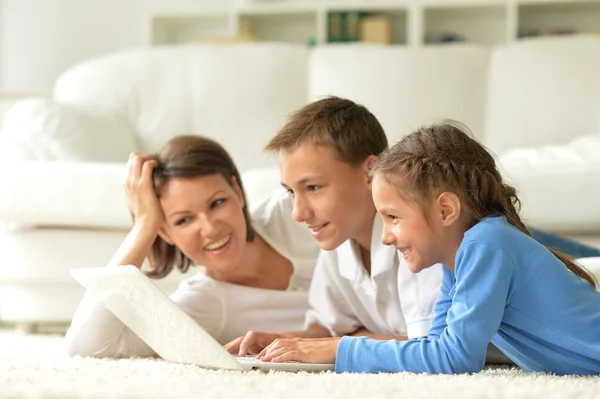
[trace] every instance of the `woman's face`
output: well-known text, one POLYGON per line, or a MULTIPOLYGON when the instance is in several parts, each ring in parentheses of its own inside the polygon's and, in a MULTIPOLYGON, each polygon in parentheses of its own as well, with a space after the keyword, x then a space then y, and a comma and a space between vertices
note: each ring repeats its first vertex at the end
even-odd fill
POLYGON ((233 179, 233 188, 220 173, 192 178, 172 178, 164 187, 161 193, 160 202, 165 218, 164 229, 161 233, 161 237, 171 244, 175 245, 189 258, 194 262, 216 271, 226 271, 239 265, 242 257, 247 235, 247 227, 243 212, 244 200, 242 193, 237 181, 233 179))

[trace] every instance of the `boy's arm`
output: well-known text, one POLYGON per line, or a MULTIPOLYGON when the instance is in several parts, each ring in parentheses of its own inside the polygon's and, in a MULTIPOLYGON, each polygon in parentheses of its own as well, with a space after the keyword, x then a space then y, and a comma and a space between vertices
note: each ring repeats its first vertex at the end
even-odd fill
POLYGON ((409 371, 419 373, 469 373, 481 370, 484 364, 487 345, 499 328, 507 301, 514 286, 515 267, 513 262, 503 250, 491 244, 470 242, 463 244, 457 256, 456 283, 451 305, 446 314, 435 318, 440 321, 444 317, 447 323, 438 337, 436 329, 441 328, 442 324, 432 327, 433 338, 404 341, 376 341, 361 337, 342 337, 337 349, 336 371, 367 372, 371 373, 409 371))

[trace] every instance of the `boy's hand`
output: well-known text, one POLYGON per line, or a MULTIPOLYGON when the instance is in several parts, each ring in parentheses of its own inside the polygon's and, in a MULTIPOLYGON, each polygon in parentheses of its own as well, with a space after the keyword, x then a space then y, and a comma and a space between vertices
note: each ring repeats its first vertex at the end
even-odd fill
POLYGON ((224 347, 229 353, 241 356, 246 356, 248 353, 253 354, 257 354, 277 339, 282 337, 282 335, 277 333, 260 332, 251 330, 244 336, 238 338, 226 344, 224 347))
POLYGON ((260 353, 256 358, 262 361, 281 362, 286 362, 295 361, 305 363, 331 364, 335 363, 338 346, 341 338, 336 337, 332 338, 299 338, 277 339, 260 353))

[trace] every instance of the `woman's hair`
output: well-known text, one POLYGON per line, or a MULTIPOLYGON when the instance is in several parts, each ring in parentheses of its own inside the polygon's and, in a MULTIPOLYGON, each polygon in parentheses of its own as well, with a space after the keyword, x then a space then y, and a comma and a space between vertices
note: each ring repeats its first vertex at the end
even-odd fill
MULTIPOLYGON (((418 205, 426 216, 430 215, 424 207, 441 192, 448 191, 458 196, 472 226, 486 216, 495 215, 505 216, 508 222, 530 237, 531 235, 519 216, 520 204, 515 188, 504 183, 493 157, 483 146, 474 139, 466 126, 454 121, 448 121, 422 128, 405 137, 382 154, 371 173, 379 175, 397 187, 400 195, 407 200, 418 205)), ((582 279, 596 285, 595 278, 583 268, 576 264, 566 255, 554 250, 549 249, 570 270, 582 279)))
MULTIPOLYGON (((247 228, 247 242, 254 241, 255 233, 252 227, 245 194, 240 175, 230 156, 222 146, 216 142, 205 137, 193 135, 181 135, 171 139, 159 153, 151 156, 158 162, 153 173, 153 182, 156 195, 160 198, 162 192, 167 183, 174 178, 193 178, 201 176, 220 174, 230 186, 234 186, 234 177, 241 190, 244 200, 243 212, 247 228)), ((179 248, 164 241, 161 237, 157 236, 149 256, 150 268, 146 275, 153 278, 162 278, 168 275, 174 267, 186 273, 193 261, 183 254, 179 248)))

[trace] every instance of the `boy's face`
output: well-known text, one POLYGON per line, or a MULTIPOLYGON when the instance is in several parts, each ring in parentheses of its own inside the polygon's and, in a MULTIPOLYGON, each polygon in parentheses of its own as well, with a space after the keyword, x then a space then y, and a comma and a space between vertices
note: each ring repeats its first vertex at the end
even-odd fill
POLYGON ((294 203, 293 217, 295 221, 305 224, 311 231, 313 236, 318 242, 321 249, 333 250, 347 240, 368 235, 369 241, 375 211, 370 190, 370 185, 367 174, 368 170, 367 160, 363 165, 352 166, 338 159, 334 149, 327 146, 317 146, 307 143, 298 146, 292 150, 279 151, 279 164, 283 186, 289 191, 294 203))

